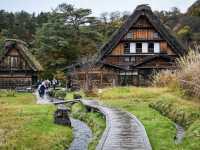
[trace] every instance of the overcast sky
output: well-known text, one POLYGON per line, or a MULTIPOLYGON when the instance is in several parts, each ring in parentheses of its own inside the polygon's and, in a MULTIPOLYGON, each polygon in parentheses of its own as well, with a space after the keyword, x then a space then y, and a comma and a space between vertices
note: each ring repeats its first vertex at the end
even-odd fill
POLYGON ((24 10, 30 12, 34 12, 38 13, 42 11, 48 11, 55 7, 59 4, 65 2, 72 4, 76 7, 80 8, 88 8, 92 9, 93 13, 93 14, 97 16, 103 12, 120 11, 127 11, 132 12, 138 4, 150 4, 153 10, 169 10, 173 7, 175 6, 179 8, 183 12, 185 12, 189 6, 195 2, 197 0, 0 0, 0 9, 4 9, 4 10, 16 12, 17 11, 24 10))

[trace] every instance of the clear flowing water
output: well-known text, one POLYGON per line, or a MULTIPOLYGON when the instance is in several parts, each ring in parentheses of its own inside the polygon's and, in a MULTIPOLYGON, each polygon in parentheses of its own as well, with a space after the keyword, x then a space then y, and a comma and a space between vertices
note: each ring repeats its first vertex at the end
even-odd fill
POLYGON ((175 124, 176 128, 176 133, 175 142, 176 144, 180 144, 182 141, 184 137, 185 132, 183 127, 177 124, 175 124))
POLYGON ((88 145, 92 137, 92 132, 90 128, 84 123, 82 121, 71 118, 71 121, 73 129, 74 139, 70 146, 71 147, 67 150, 86 150, 88 149, 88 145))
POLYGON ((38 92, 35 92, 35 94, 37 98, 37 104, 50 104, 51 102, 47 94, 46 94, 42 97, 40 97, 38 92))
MULTIPOLYGON (((83 122, 82 121, 71 118, 70 118, 73 129, 74 138, 72 143, 71 144, 69 149, 67 150, 86 150, 88 149, 88 145, 92 137, 92 132, 90 128, 83 122)), ((36 90, 35 94, 37 98, 37 104, 52 104, 52 100, 46 93, 43 98, 40 97, 38 92, 36 90)), ((54 99, 53 99, 54 102, 60 100, 54 99)))

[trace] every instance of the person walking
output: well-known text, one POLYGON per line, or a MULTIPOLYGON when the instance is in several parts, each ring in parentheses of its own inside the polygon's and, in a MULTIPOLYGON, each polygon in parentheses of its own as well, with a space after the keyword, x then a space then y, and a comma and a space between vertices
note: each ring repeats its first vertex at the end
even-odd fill
POLYGON ((42 99, 43 98, 45 94, 45 88, 46 90, 45 82, 42 82, 42 83, 39 87, 38 89, 39 95, 42 99))
POLYGON ((56 79, 54 78, 52 81, 52 85, 54 90, 55 90, 57 83, 58 83, 56 79))

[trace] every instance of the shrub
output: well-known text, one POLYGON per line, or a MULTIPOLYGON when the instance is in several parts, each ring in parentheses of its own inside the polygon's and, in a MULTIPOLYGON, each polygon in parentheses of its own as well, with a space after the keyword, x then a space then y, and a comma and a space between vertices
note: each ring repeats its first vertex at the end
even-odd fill
POLYGON ((160 112, 162 115, 166 116, 175 122, 187 128, 188 127, 194 122, 200 118, 200 112, 196 109, 193 110, 185 109, 180 106, 178 106, 172 102, 164 100, 157 100, 159 101, 155 101, 149 104, 149 106, 160 112))
POLYGON ((84 92, 87 98, 88 97, 97 97, 98 95, 97 89, 91 89, 93 90, 88 90, 84 91, 84 92))
POLYGON ((176 72, 174 72, 170 70, 163 70, 157 73, 153 76, 153 85, 159 87, 164 87, 166 86, 171 87, 175 87, 179 86, 177 84, 177 79, 176 72))
POLYGON ((1 89, 0 91, 0 97, 4 96, 3 95, 3 91, 1 89))
POLYGON ((0 93, 0 98, 2 96, 11 97, 15 97, 16 93, 16 91, 14 90, 1 90, 0 93))
POLYGON ((14 90, 8 90, 6 96, 9 97, 14 97, 16 93, 14 90))
POLYGON ((64 99, 66 96, 66 91, 61 89, 62 90, 56 90, 55 93, 55 98, 62 99, 64 99))
POLYGON ((49 96, 51 97, 55 97, 55 90, 52 89, 48 91, 49 96))
POLYGON ((167 71, 162 71, 154 75, 153 80, 153 85, 160 87, 164 87, 165 86, 182 89, 186 93, 189 95, 193 96, 200 97, 200 54, 198 46, 195 51, 192 51, 192 50, 186 55, 178 59, 176 63, 178 68, 176 71, 172 71, 166 70, 167 71))
POLYGON ((50 97, 53 97, 59 99, 64 99, 65 98, 67 93, 66 90, 62 89, 56 90, 53 90, 53 89, 48 92, 48 93, 50 97))
POLYGON ((200 68, 200 54, 197 50, 195 51, 191 51, 185 56, 178 59, 177 63, 180 69, 179 70, 177 73, 178 78, 179 82, 180 85, 182 89, 183 89, 188 93, 186 94, 193 95, 199 97, 200 97, 200 68))

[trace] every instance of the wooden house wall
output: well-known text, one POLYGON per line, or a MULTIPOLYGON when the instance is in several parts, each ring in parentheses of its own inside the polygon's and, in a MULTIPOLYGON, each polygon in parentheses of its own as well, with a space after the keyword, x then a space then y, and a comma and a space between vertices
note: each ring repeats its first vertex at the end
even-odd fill
POLYGON ((111 51, 110 54, 104 56, 101 61, 106 64, 103 68, 94 67, 86 69, 76 69, 72 75, 74 79, 74 81, 78 83, 82 88, 88 88, 89 86, 101 88, 102 87, 120 85, 129 85, 144 86, 150 84, 151 76, 154 71, 158 71, 164 69, 173 69, 176 67, 173 61, 177 58, 177 54, 173 50, 173 49, 161 35, 156 30, 149 22, 148 19, 142 16, 130 29, 127 33, 111 51), (160 53, 127 53, 125 55, 124 44, 127 43, 132 43, 130 42, 139 43, 160 43, 160 53), (166 57, 160 57, 162 55, 164 56, 169 55, 166 57), (160 58, 157 58, 158 54, 160 58), (111 67, 112 65, 117 67, 111 67), (118 68, 123 68, 121 70, 118 68), (107 66, 107 68, 104 67, 107 66))
MULTIPOLYGON (((132 40, 136 40, 134 41, 141 40, 155 40, 160 41, 158 40, 163 40, 156 31, 155 29, 130 29, 129 31, 132 37, 132 40)), ((127 37, 127 33, 123 38, 123 40, 128 40, 129 38, 127 37)))
POLYGON ((137 67, 140 68, 154 68, 167 69, 171 69, 175 68, 175 64, 171 61, 167 61, 160 58, 157 58, 151 61, 146 63, 146 64, 139 66, 137 67))
POLYGON ((17 87, 27 87, 32 85, 37 79, 37 72, 33 71, 27 62, 19 52, 17 49, 13 48, 14 49, 10 49, 9 51, 3 59, 3 60, 0 64, 0 89, 14 89, 17 87))
POLYGON ((156 42, 160 43, 160 47, 161 53, 164 53, 170 55, 175 55, 175 54, 172 49, 164 39, 149 22, 145 17, 140 17, 136 24, 133 25, 127 33, 121 40, 118 45, 114 48, 113 49, 110 55, 124 55, 124 43, 127 42, 156 42), (128 38, 128 34, 132 34, 132 38, 128 38))
POLYGON ((87 89, 92 87, 93 88, 97 87, 100 88, 111 86, 113 86, 117 85, 118 81, 117 74, 112 70, 107 69, 103 68, 95 67, 91 69, 93 70, 87 69, 82 70, 78 69, 76 70, 72 73, 71 74, 72 80, 72 84, 77 84, 81 87, 79 88, 87 89))
POLYGON ((4 58, 2 63, 0 63, 0 69, 3 70, 31 70, 31 69, 28 64, 24 59, 19 53, 17 49, 12 49, 12 51, 11 49, 5 58, 4 58))
MULTIPOLYGON (((159 53, 164 53, 170 55, 176 55, 172 49, 166 41, 159 41, 160 45, 160 48, 161 52, 159 53)), ((121 55, 125 55, 124 52, 124 42, 127 42, 125 41, 123 42, 121 42, 113 49, 110 55, 118 56, 121 55)), ((149 41, 145 41, 143 42, 147 42, 149 41)), ((135 54, 130 54, 133 55, 135 54)))
POLYGON ((31 86, 32 84, 32 76, 11 76, 5 75, 7 76, 0 76, 0 89, 15 89, 17 87, 24 87, 31 86))
POLYGON ((124 47, 123 43, 119 43, 112 51, 111 55, 124 55, 124 47))
POLYGON ((137 21, 132 27, 135 28, 152 28, 152 26, 148 20, 145 16, 141 16, 137 21))

